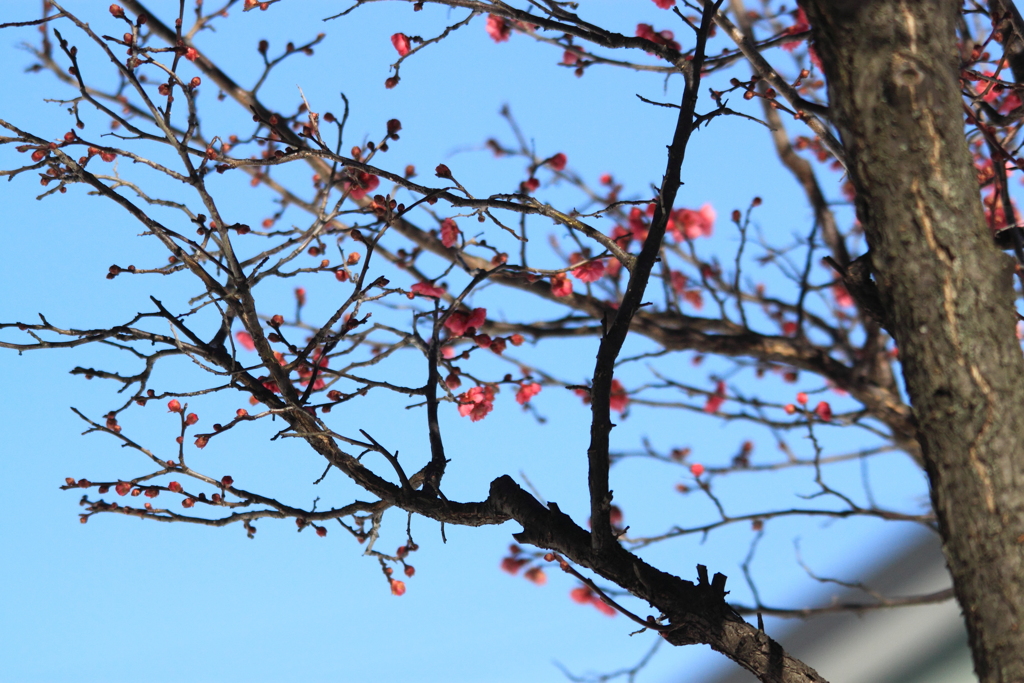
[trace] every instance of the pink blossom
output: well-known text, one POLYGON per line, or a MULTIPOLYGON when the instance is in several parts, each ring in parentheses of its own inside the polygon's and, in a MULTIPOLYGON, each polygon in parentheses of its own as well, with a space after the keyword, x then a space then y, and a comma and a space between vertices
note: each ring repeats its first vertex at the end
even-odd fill
POLYGON ((567 156, 563 153, 557 153, 548 161, 548 165, 555 171, 560 171, 564 170, 567 164, 567 156))
POLYGON ((540 586, 545 585, 547 581, 547 576, 541 567, 535 566, 524 572, 524 578, 540 586))
POLYGON ((442 298, 446 292, 442 288, 423 282, 414 284, 410 289, 413 293, 429 297, 442 298))
POLYGON ((569 593, 569 598, 574 602, 578 602, 583 605, 594 605, 601 613, 610 616, 615 616, 615 608, 607 604, 592 591, 589 586, 581 586, 578 588, 573 588, 569 593))
POLYGON ((255 345, 251 335, 245 331, 240 331, 236 333, 235 337, 238 343, 245 349, 249 351, 255 350, 255 345))
POLYGON ((658 7, 662 9, 669 9, 675 5, 676 0, 653 0, 658 7))
POLYGON ((445 218, 441 224, 441 238, 442 244, 446 247, 451 248, 457 243, 460 231, 454 220, 450 218, 445 218))
MULTIPOLYGON (((593 260, 578 266, 571 271, 572 275, 583 282, 588 283, 593 282, 601 278, 605 273, 606 266, 604 260, 593 260)), ((581 254, 575 253, 570 256, 570 261, 575 262, 585 259, 581 254)))
POLYGON ((480 328, 486 320, 486 308, 476 308, 470 313, 463 311, 454 311, 445 322, 444 326, 450 331, 453 336, 463 336, 469 328, 480 328))
POLYGON ((501 563, 501 570, 506 572, 513 576, 518 574, 519 571, 522 567, 530 562, 529 558, 521 557, 503 557, 501 563))
POLYGON ((687 279, 684 274, 678 271, 671 271, 670 276, 670 284, 673 290, 680 295, 684 292, 687 284, 687 279))
POLYGON ((842 307, 852 307, 854 304, 853 298, 843 285, 837 284, 832 287, 832 291, 837 304, 842 307))
POLYGON ((680 209, 672 213, 668 228, 677 240, 686 239, 694 239, 701 236, 708 237, 712 236, 716 212, 710 204, 706 203, 696 211, 688 209, 680 209))
POLYGON ((832 411, 828 402, 822 401, 817 404, 814 411, 817 416, 822 420, 826 422, 831 421, 832 417, 832 411))
POLYGON ((515 398, 520 405, 524 405, 530 401, 532 397, 538 394, 542 389, 541 385, 535 382, 530 383, 522 382, 519 389, 517 390, 515 398))
POLYGON ((998 112, 1005 115, 1021 106, 1022 102, 1019 96, 1016 92, 1011 92, 1004 101, 998 108, 998 112))
POLYGON ((813 44, 809 44, 808 47, 808 56, 813 64, 819 71, 823 71, 823 66, 820 57, 817 52, 813 44))
POLYGON ((391 36, 391 42, 400 56, 406 56, 410 51, 410 39, 403 33, 396 33, 391 36))
POLYGON ((489 386, 476 386, 465 392, 458 397, 459 406, 458 411, 461 416, 470 416, 473 422, 481 420, 493 409, 493 403, 495 391, 493 387, 489 386))
POLYGON ((621 414, 625 412, 629 402, 629 396, 619 380, 613 379, 611 385, 609 403, 610 410, 615 410, 621 414))
POLYGON ((489 36, 497 43, 508 41, 511 33, 511 27, 504 18, 493 14, 489 14, 486 23, 486 30, 489 36))
POLYGON ((638 207, 632 207, 628 216, 629 227, 634 239, 641 243, 645 243, 648 232, 648 225, 645 218, 643 210, 638 207))
POLYGON ((558 273, 551 276, 551 290, 553 295, 557 297, 567 297, 571 295, 573 290, 572 282, 562 273, 558 273))
MULTIPOLYGON (((784 31, 784 35, 793 35, 805 32, 811 28, 803 9, 797 9, 794 16, 795 24, 784 31)), ((792 51, 800 44, 801 40, 795 40, 782 43, 781 47, 785 50, 792 51)))
POLYGON ((726 386, 724 381, 719 381, 716 386, 716 392, 708 397, 704 409, 704 411, 711 414, 716 413, 724 402, 726 397, 726 386))
POLYGON ((625 227, 617 225, 613 229, 610 236, 621 248, 628 248, 632 240, 634 235, 632 231, 625 228, 625 227))
POLYGON ((683 298, 697 311, 702 310, 703 304, 702 294, 700 290, 693 289, 695 290, 687 290, 683 292, 683 298))
POLYGON ((349 183, 349 194, 352 199, 357 200, 361 200, 365 198, 368 193, 374 190, 379 186, 380 182, 378 177, 368 173, 362 172, 358 172, 356 179, 349 183))
POLYGON ((657 33, 650 24, 641 23, 637 25, 635 35, 660 45, 665 45, 677 51, 681 49, 679 43, 675 41, 673 32, 669 30, 663 30, 657 33))
POLYGON ((600 611, 604 614, 614 617, 616 614, 616 610, 602 601, 592 589, 585 585, 576 588, 570 591, 570 598, 575 602, 582 604, 590 604, 600 611))

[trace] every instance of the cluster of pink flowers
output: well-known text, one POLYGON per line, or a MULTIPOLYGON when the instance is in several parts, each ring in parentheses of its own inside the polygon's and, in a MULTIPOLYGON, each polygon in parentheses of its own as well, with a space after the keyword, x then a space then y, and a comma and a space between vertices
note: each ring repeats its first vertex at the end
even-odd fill
MULTIPOLYGON (((710 237, 713 233, 717 213, 710 204, 706 203, 698 209, 679 208, 671 213, 667 225, 667 231, 678 241, 703 237, 710 237)), ((628 216, 628 227, 619 225, 614 227, 610 235, 622 248, 627 248, 633 240, 643 243, 646 239, 649 229, 649 220, 655 213, 656 205, 652 202, 644 209, 633 207, 628 216)))
POLYGON ((469 330, 471 334, 475 334, 476 328, 482 327, 486 320, 486 308, 476 308, 469 312, 459 310, 451 313, 444 324, 453 336, 464 336, 469 330))
POLYGON ((676 240, 695 239, 699 237, 710 237, 713 233, 714 223, 717 215, 713 207, 706 202, 700 209, 694 210, 682 208, 674 211, 670 216, 667 228, 676 240))
POLYGON ((636 36, 642 38, 646 39, 654 43, 667 46, 677 51, 681 49, 680 44, 674 40, 674 33, 669 30, 655 31, 651 24, 641 23, 636 26, 636 36))
POLYGON ((485 385, 474 387, 460 395, 458 399, 459 404, 458 411, 462 417, 469 416, 474 423, 485 418, 493 409, 493 403, 495 395, 495 390, 492 386, 485 385))
POLYGON ((535 382, 527 382, 525 381, 520 384, 520 388, 517 390, 515 398, 520 405, 525 405, 536 395, 540 392, 542 388, 540 384, 535 382))
MULTIPOLYGON (((509 545, 509 555, 503 558, 500 565, 502 570, 514 576, 518 574, 523 567, 529 565, 534 559, 527 555, 522 554, 522 549, 516 544, 509 545)), ((547 581, 547 577, 543 569, 539 566, 533 566, 526 570, 522 576, 528 580, 538 585, 544 585, 547 581)))

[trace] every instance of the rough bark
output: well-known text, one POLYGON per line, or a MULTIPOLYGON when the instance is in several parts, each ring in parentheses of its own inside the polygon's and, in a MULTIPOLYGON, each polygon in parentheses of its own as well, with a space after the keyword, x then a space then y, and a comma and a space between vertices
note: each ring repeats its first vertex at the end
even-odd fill
POLYGON ((1016 336, 1010 261, 996 249, 986 226, 965 135, 955 31, 959 2, 805 0, 803 5, 814 28, 814 40, 828 81, 831 116, 847 151, 848 172, 857 192, 856 209, 867 235, 880 297, 898 344, 905 382, 919 427, 919 438, 943 537, 945 553, 965 617, 977 673, 981 681, 1024 681, 1024 503, 1024 363, 1016 336))

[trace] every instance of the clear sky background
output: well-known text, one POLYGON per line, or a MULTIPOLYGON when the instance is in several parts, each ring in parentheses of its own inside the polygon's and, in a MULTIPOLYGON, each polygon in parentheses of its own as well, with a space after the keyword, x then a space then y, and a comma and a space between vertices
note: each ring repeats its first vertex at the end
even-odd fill
MULTIPOLYGON (((217 529, 100 515, 80 525, 76 493, 57 490, 67 476, 101 480, 143 475, 148 465, 104 435, 79 436, 87 427, 68 408, 72 405, 96 420, 123 401, 112 384, 67 374, 72 367, 128 368, 123 354, 87 348, 22 354, 0 351, 0 422, 4 432, 0 470, 6 513, 0 517, 0 680, 11 681, 495 681, 563 681, 557 662, 574 674, 609 672, 635 663, 655 640, 622 617, 610 618, 568 599, 575 583, 553 568, 543 588, 501 572, 497 565, 518 526, 446 529, 446 545, 435 523, 415 518, 411 528, 421 548, 410 560, 418 569, 403 597, 392 596, 376 562, 335 526, 324 540, 287 522, 260 521, 256 540, 249 540, 240 526, 217 529)), ((498 46, 486 36, 483 17, 405 63, 398 89, 382 87, 397 56, 388 38, 397 31, 429 37, 465 15, 432 7, 416 14, 404 3, 374 3, 341 20, 320 22, 349 3, 287 0, 264 12, 241 13, 239 5, 196 45, 243 85, 259 76, 258 40, 268 38, 274 55, 288 39, 300 44, 326 31, 315 57, 287 59, 265 86, 262 99, 285 111, 296 103, 298 85, 317 110, 341 112, 340 91, 353 105, 347 131, 351 144, 380 137, 387 119, 400 118, 403 131, 385 163, 395 170, 413 162, 424 179, 443 161, 478 194, 512 190, 523 176, 522 160, 495 160, 482 143, 490 137, 513 141, 498 110, 507 103, 542 157, 561 151, 590 182, 611 171, 633 197, 646 197, 662 175, 675 113, 638 100, 679 101, 681 79, 594 67, 582 79, 558 64, 562 52, 518 35, 498 46)), ((0 184, 3 266, 0 270, 0 320, 32 322, 39 312, 60 327, 106 327, 152 307, 149 295, 178 306, 200 292, 183 278, 104 279, 109 264, 156 263, 162 253, 125 214, 76 187, 38 202, 38 178, 27 174, 0 184)), ((448 411, 442 421, 448 452, 456 454, 445 493, 457 500, 482 500, 490 480, 502 474, 529 478, 543 496, 585 523, 588 411, 572 393, 547 390, 535 401, 547 424, 516 408, 507 391, 489 418, 474 424, 448 411)), ((811 212, 788 174, 778 165, 763 127, 738 119, 717 119, 690 142, 678 206, 714 205, 719 215, 715 234, 700 247, 728 262, 737 242, 726 217, 758 195, 766 200, 755 221, 769 240, 785 244, 807 230, 811 212)), ((816 572, 849 579, 897 545, 909 529, 854 520, 831 523, 784 520, 771 524, 753 567, 766 603, 800 607, 818 600, 797 561, 793 541, 800 538, 802 557, 816 572)), ((239 485, 307 506, 318 495, 328 507, 360 498, 336 471, 314 490, 324 462, 299 443, 269 442, 270 425, 232 434, 194 457, 204 471, 232 475, 239 485)), ((617 448, 634 448, 647 436, 660 448, 687 444, 701 463, 726 465, 745 439, 755 439, 755 458, 778 459, 771 435, 744 424, 637 405, 615 432, 617 448)), ((73 95, 50 75, 24 72, 34 58, 18 44, 36 40, 36 28, 0 31, 0 117, 50 139, 59 139, 72 123, 58 99, 73 95)), ((632 459, 613 470, 613 488, 630 524, 642 535, 715 517, 707 500, 674 492, 686 471, 632 459)), ((752 601, 738 567, 748 552, 753 531, 737 527, 648 548, 642 554, 663 569, 693 580, 698 562, 728 575, 734 598, 752 601)), ((409 457, 422 457, 427 440, 423 414, 394 399, 373 399, 336 413, 338 428, 365 429, 409 457)), ((720 491, 735 512, 797 504, 813 490, 811 472, 723 479, 720 491)), ((867 474, 879 504, 920 512, 927 501, 923 476, 899 454, 875 461, 867 474)), ((592 0, 582 9, 591 20, 631 35, 639 21, 685 34, 685 26, 648 0, 592 0)), ((640 680, 700 680, 716 667, 733 665, 702 647, 663 649, 640 680)), ((595 340, 516 351, 537 365, 554 365, 567 380, 585 382, 592 369, 595 340)), ((152 406, 129 412, 121 422, 134 439, 173 458, 177 419, 152 406)), ((225 184, 223 202, 244 222, 257 223, 274 209, 265 195, 238 193, 225 184)), ((237 131, 238 106, 214 103, 214 87, 203 85, 204 125, 237 131)), ((98 33, 122 34, 102 2, 68 1, 98 33)), ((245 405, 241 397, 215 397, 191 402, 206 426, 245 405)), ((99 81, 109 83, 113 72, 66 22, 59 25, 99 81)), ((169 366, 158 379, 163 391, 195 390, 198 372, 186 362, 169 366)), ((541 310, 537 304, 490 294, 488 315, 513 319, 541 310)), ((718 365, 691 366, 689 354, 678 354, 675 377, 703 386, 718 365)), ((309 282, 308 320, 331 308, 331 290, 320 280, 309 282)), ((35 18, 39 3, 18 0, 0 5, 0 23, 35 18)), ((387 515, 380 549, 391 551, 404 542, 404 515, 387 515)), ((827 453, 857 447, 856 434, 822 432, 827 453)), ((828 475, 857 492, 862 468, 854 463, 828 475)), ((288 282, 266 299, 268 309, 291 306, 288 282)), ((822 387, 778 383, 774 400, 789 402, 796 391, 822 387)), ((24 162, 11 148, 0 148, 3 169, 24 162)), ((766 268, 755 275, 773 287, 786 285, 766 268)), ((837 175, 825 173, 829 195, 838 200, 837 175)), ((151 1, 152 9, 170 12, 177 3, 151 1)), ((553 188, 545 199, 576 201, 553 188)), ((186 190, 157 184, 168 197, 186 190)), ((5 341, 26 340, 5 329, 5 341)), ((838 412, 844 399, 828 395, 838 412)), ((808 455, 803 438, 791 440, 808 455)))

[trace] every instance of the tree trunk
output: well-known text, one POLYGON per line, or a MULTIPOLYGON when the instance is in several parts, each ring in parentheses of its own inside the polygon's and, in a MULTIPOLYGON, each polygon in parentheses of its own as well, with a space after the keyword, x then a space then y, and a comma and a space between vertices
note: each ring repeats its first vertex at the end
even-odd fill
POLYGON ((960 3, 953 0, 803 0, 829 86, 830 114, 847 151, 848 173, 857 193, 856 208, 870 246, 875 277, 890 328, 897 341, 905 382, 915 413, 934 506, 940 522, 945 554, 965 617, 977 673, 981 681, 1024 681, 1024 364, 1016 335, 1011 262, 996 249, 984 218, 976 176, 966 141, 955 28, 960 3))

